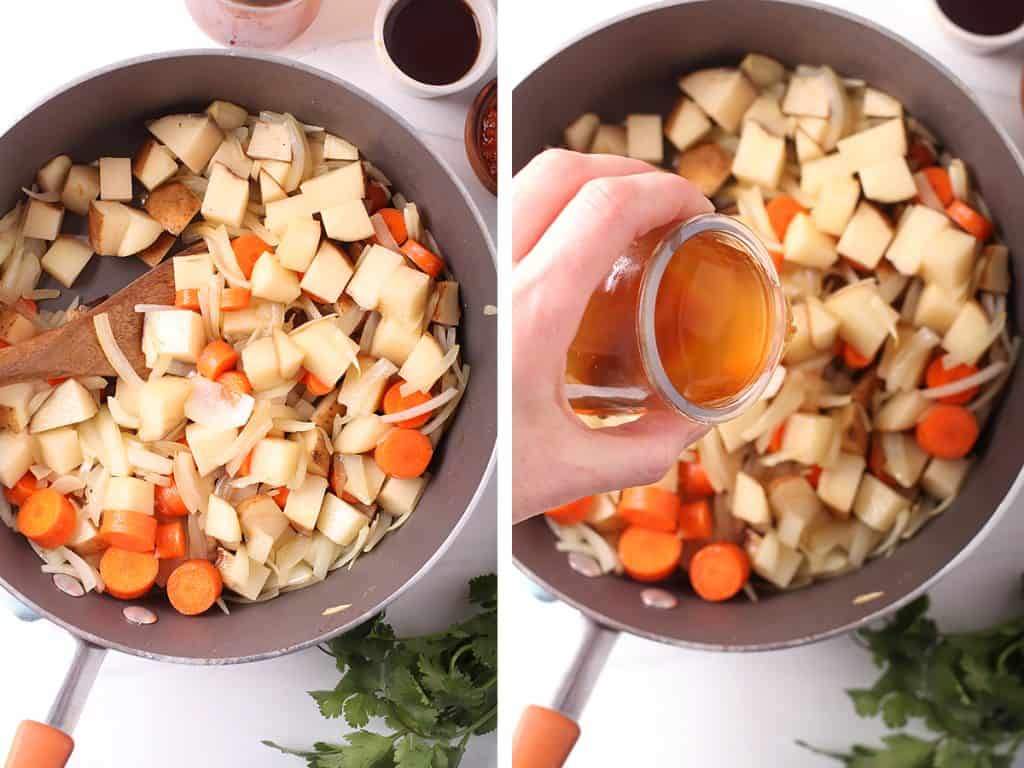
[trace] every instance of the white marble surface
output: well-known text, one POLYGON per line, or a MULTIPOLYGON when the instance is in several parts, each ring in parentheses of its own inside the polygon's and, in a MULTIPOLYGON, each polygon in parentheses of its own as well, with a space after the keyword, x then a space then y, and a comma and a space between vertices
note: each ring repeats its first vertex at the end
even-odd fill
MULTIPOLYGON (((147 662, 119 654, 108 654, 75 735, 77 746, 70 768, 213 766, 272 767, 302 764, 262 746, 258 740, 268 738, 304 748, 316 740, 337 741, 345 727, 340 721, 323 721, 305 690, 334 686, 338 676, 329 658, 315 649, 276 660, 243 666, 204 669, 147 662)), ((7 73, 0 111, 0 132, 56 87, 93 69, 126 58, 165 50, 214 46, 192 23, 181 0, 93 0, 87 3, 62 0, 37 0, 9 9, 6 41, 0 53, 0 68, 7 73)), ((421 131, 424 139, 465 183, 496 236, 496 200, 479 184, 465 158, 462 135, 465 112, 474 92, 435 101, 419 100, 398 89, 377 62, 369 36, 376 0, 325 0, 321 16, 299 40, 281 53, 349 80, 390 105, 421 131)), ((21 623, 0 606, 0 681, 0 751, 4 751, 20 718, 43 719, 70 660, 74 645, 65 632, 45 622, 21 623)), ((433 631, 455 619, 468 578, 495 569, 496 499, 493 481, 471 520, 435 569, 393 606, 390 615, 400 633, 433 631)), ((494 735, 474 740, 465 762, 466 766, 496 766, 494 735)))
MULTIPOLYGON (((679 650, 632 637, 620 637, 581 720, 583 734, 568 766, 719 766, 731 768, 814 768, 836 764, 795 747, 798 737, 825 747, 847 747, 855 741, 873 743, 881 732, 876 724, 856 718, 843 689, 868 684, 876 675, 869 658, 846 637, 795 650, 757 655, 726 655, 679 650)), ((526 704, 549 702, 580 636, 581 620, 574 610, 563 605, 537 603, 518 576, 514 586, 508 578, 503 592, 502 723, 509 726, 526 704)), ((1022 57, 981 58, 959 51, 943 36, 925 0, 833 0, 829 3, 872 18, 930 51, 965 80, 991 113, 1024 148, 1024 126, 1018 100, 1022 57)), ((945 627, 977 626, 1020 609, 1021 540, 1024 535, 1024 502, 1018 501, 983 545, 933 591, 935 612, 945 627)), ((504 80, 512 86, 568 41, 601 21, 648 4, 626 0, 590 0, 586 3, 553 3, 542 0, 520 0, 502 15, 504 80), (528 47, 509 44, 527 34, 531 42, 528 47), (545 24, 535 23, 542 12, 545 24)), ((502 727, 501 743, 506 744, 511 728, 502 727)))

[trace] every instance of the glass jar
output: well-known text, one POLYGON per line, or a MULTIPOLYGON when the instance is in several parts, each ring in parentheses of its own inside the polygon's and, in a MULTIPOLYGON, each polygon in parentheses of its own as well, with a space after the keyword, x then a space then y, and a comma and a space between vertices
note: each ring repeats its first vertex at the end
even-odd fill
POLYGON ((754 233, 736 219, 719 214, 706 214, 647 233, 619 258, 591 297, 567 357, 566 393, 575 411, 599 415, 640 414, 654 410, 671 410, 701 423, 714 424, 729 420, 761 395, 781 358, 788 327, 788 309, 777 272, 768 251, 754 233))
POLYGON ((320 10, 320 0, 185 0, 186 5, 197 24, 207 35, 226 46, 269 49, 281 48, 302 34, 314 20, 320 10))

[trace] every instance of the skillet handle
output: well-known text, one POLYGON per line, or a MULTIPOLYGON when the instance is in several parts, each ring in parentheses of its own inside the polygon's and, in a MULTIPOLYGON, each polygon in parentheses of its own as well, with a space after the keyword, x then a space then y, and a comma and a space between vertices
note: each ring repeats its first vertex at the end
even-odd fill
POLYGON ((62 731, 49 725, 25 719, 18 727, 4 768, 64 768, 74 748, 74 740, 62 731))
POLYGON ((580 728, 574 720, 553 709, 537 706, 529 706, 523 712, 512 740, 512 768, 562 768, 580 735, 580 728))

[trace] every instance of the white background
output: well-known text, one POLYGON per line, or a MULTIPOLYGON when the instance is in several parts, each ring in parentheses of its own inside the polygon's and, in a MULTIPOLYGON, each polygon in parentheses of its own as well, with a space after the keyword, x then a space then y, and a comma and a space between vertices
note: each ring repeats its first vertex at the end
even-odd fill
MULTIPOLYGON (((305 690, 333 687, 338 678, 331 659, 315 649, 272 661, 234 667, 206 668, 159 664, 114 653, 108 654, 75 737, 78 747, 69 765, 73 768, 245 766, 251 768, 304 764, 263 747, 259 739, 270 738, 287 745, 308 748, 314 740, 338 741, 344 722, 323 720, 305 690)), ((121 59, 165 50, 214 46, 192 23, 181 0, 35 0, 5 7, 5 44, 0 50, 0 71, 7 73, 0 110, 0 133, 59 85, 93 69, 121 59)), ((394 86, 375 57, 369 36, 376 0, 325 0, 320 17, 304 35, 282 53, 345 78, 380 98, 418 128, 425 142, 440 154, 469 188, 495 236, 496 202, 478 183, 465 157, 462 136, 465 111, 475 92, 427 102, 407 95, 394 86)), ((0 755, 5 751, 21 718, 43 719, 71 658, 73 643, 65 632, 43 621, 25 625, 0 606, 0 681, 0 755)), ((399 633, 433 632, 457 618, 468 578, 495 569, 495 495, 493 482, 471 520, 437 567, 388 611, 399 633)), ((467 766, 495 766, 495 736, 475 739, 465 760, 467 766)))
MULTIPOLYGON (((825 747, 847 747, 855 741, 873 743, 882 730, 856 717, 842 689, 870 684, 876 675, 868 657, 846 637, 795 650, 757 655, 710 654, 675 649, 636 638, 621 637, 582 717, 582 736, 568 766, 684 766, 726 768, 808 768, 837 764, 809 754, 792 744, 797 737, 825 747)), ((503 590, 502 744, 506 744, 513 724, 525 704, 548 704, 572 653, 582 625, 576 612, 566 606, 536 602, 517 573, 515 586, 503 590)), ((1020 146, 1024 146, 1024 127, 1018 98, 1022 57, 982 59, 959 51, 943 37, 926 0, 833 0, 832 4, 873 18, 929 51, 964 80, 1020 146)), ((945 627, 974 627, 1022 609, 1019 597, 1024 505, 1017 503, 978 551, 932 592, 936 613, 945 627)), ((501 19, 503 80, 511 87, 569 41, 600 22, 647 3, 619 0, 560 1, 519 0, 505 5, 501 19)))

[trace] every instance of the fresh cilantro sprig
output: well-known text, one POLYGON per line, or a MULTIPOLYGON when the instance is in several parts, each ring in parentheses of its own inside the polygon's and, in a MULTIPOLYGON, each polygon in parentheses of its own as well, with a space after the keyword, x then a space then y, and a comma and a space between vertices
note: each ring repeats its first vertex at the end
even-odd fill
POLYGON ((900 610, 881 629, 860 631, 857 635, 883 673, 871 688, 848 690, 858 716, 881 717, 887 727, 898 730, 916 719, 937 737, 921 738, 904 733, 893 733, 883 738, 883 747, 854 746, 848 754, 813 750, 839 761, 851 768, 1009 768, 1019 745, 1024 741, 1024 616, 976 632, 943 634, 926 614, 930 603, 924 596, 900 610))
POLYGON ((471 736, 490 732, 497 726, 497 580, 494 574, 474 578, 469 585, 469 601, 479 610, 475 615, 438 633, 399 639, 381 615, 328 643, 325 650, 334 656, 342 677, 333 690, 310 691, 324 718, 343 717, 355 731, 340 744, 317 743, 308 751, 287 749, 267 740, 262 743, 306 760, 308 768, 457 768, 471 736), (366 729, 372 718, 380 718, 390 733, 382 734, 366 729))

